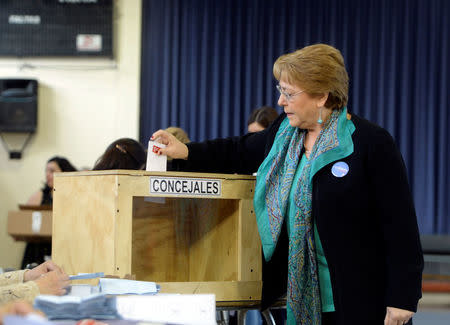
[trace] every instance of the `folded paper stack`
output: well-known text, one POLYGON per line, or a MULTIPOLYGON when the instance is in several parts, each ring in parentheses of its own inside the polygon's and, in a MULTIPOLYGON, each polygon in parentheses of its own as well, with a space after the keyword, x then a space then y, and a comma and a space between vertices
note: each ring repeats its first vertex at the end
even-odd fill
POLYGON ((62 296, 40 295, 35 300, 34 306, 46 314, 49 319, 81 319, 85 318, 104 319, 112 319, 117 318, 116 297, 103 294, 94 294, 86 297, 68 296, 62 296))
POLYGON ((156 294, 159 290, 159 286, 153 282, 128 280, 124 279, 106 278, 101 278, 98 286, 84 285, 72 285, 67 296, 40 295, 35 300, 34 307, 44 312, 49 319, 81 319, 85 318, 104 319, 113 319, 118 317, 116 306, 116 295, 151 295, 156 294))

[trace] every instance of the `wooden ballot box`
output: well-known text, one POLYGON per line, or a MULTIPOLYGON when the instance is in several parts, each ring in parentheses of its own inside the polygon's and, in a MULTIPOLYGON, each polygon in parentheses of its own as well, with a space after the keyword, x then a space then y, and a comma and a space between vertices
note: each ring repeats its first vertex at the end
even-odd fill
POLYGON ((135 275, 137 280, 154 281, 161 285, 161 292, 172 293, 214 293, 217 301, 258 301, 261 297, 261 246, 253 210, 253 196, 255 177, 242 175, 115 170, 61 173, 56 173, 54 179, 52 256, 55 262, 63 266, 68 275, 83 272, 102 272, 113 275, 124 276, 128 274, 135 275))

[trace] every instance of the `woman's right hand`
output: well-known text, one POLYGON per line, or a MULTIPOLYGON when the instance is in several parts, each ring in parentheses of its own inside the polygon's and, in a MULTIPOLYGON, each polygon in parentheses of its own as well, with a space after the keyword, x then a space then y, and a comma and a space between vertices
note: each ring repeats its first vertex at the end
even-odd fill
POLYGON ((66 292, 66 288, 70 285, 70 281, 68 275, 64 272, 60 270, 54 270, 41 275, 38 279, 34 280, 39 288, 40 294, 57 295, 64 295, 66 292))
POLYGON ((159 130, 154 133, 150 139, 152 141, 156 141, 167 146, 164 148, 160 148, 157 153, 159 155, 166 155, 172 158, 177 159, 182 159, 186 160, 188 157, 188 152, 189 154, 188 148, 185 144, 179 141, 176 137, 169 133, 163 130, 159 130))

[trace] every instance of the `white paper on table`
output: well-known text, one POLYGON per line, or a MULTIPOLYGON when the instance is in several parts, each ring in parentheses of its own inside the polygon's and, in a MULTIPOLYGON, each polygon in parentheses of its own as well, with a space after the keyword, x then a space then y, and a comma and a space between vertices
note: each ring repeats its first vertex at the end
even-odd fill
POLYGON ((103 293, 95 293, 85 296, 66 295, 62 296, 48 295, 40 295, 36 297, 35 304, 35 306, 37 301, 38 301, 42 303, 47 303, 59 305, 70 304, 78 304, 106 295, 103 293))
POLYGON ((101 293, 106 294, 114 295, 129 294, 157 294, 158 290, 156 283, 152 282, 144 281, 139 281, 123 279, 105 278, 101 278, 99 284, 101 289, 101 293))
POLYGON ((134 320, 150 322, 156 322, 173 324, 204 325, 209 325, 216 324, 216 316, 215 295, 211 294, 159 294, 152 296, 118 296, 116 302, 117 313, 126 320, 134 320))
POLYGON ((99 286, 97 284, 97 286, 86 284, 73 284, 68 288, 68 292, 67 295, 81 297, 87 297, 93 294, 98 294, 100 290, 99 286))
POLYGON ((164 144, 149 140, 148 145, 147 160, 146 167, 146 171, 166 171, 167 169, 167 156, 165 155, 160 155, 156 154, 156 152, 158 148, 163 148, 167 147, 164 144))

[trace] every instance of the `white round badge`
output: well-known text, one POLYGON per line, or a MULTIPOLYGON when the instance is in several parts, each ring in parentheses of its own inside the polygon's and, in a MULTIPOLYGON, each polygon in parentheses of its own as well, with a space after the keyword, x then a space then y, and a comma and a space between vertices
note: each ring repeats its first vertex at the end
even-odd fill
POLYGON ((342 161, 338 161, 340 162, 337 162, 333 165, 331 170, 333 175, 336 177, 343 177, 348 173, 349 169, 349 168, 348 164, 342 161))

